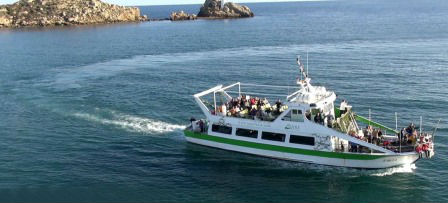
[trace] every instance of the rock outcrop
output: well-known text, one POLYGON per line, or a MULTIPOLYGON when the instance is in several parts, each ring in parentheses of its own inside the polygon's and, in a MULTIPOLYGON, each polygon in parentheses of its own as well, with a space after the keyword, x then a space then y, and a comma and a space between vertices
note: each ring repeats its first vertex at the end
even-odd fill
POLYGON ((147 16, 140 16, 140 9, 133 7, 127 7, 119 6, 102 2, 99 0, 21 0, 13 4, 0 6, 0 27, 12 27, 35 26, 65 25, 90 24, 142 21, 147 20, 147 16))
POLYGON ((198 12, 198 17, 219 18, 234 18, 249 17, 253 17, 254 15, 252 11, 246 6, 245 6, 230 2, 223 4, 222 3, 223 0, 206 0, 202 7, 201 8, 199 14, 198 12))
POLYGON ((183 11, 178 11, 180 12, 175 12, 171 13, 170 18, 171 21, 175 21, 192 20, 196 20, 197 18, 198 17, 194 14, 190 14, 186 13, 183 11))

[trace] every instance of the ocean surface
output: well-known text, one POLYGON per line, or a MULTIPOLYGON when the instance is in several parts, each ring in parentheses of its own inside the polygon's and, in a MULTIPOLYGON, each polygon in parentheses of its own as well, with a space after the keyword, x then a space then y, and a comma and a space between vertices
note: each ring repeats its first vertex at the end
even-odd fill
MULTIPOLYGON (((166 21, 108 25, 69 27, 6 29, 0 30, 0 202, 361 202, 448 202, 448 121, 448 2, 444 0, 427 1, 415 0, 384 1, 333 1, 247 4, 255 13, 256 17, 247 19, 173 22, 166 21), (399 124, 402 128, 411 122, 418 123, 421 115, 425 130, 432 130, 438 119, 442 119, 436 138, 436 156, 430 160, 422 160, 413 165, 383 170, 357 170, 280 161, 189 144, 185 141, 182 131, 191 116, 201 118, 201 112, 192 98, 193 94, 218 84, 228 84, 239 81, 262 84, 293 85, 298 74, 295 58, 300 55, 304 58, 309 52, 309 73, 315 84, 324 85, 349 102, 359 114, 366 116, 371 108, 373 119, 395 128, 394 112, 398 112, 399 124)), ((199 11, 199 5, 142 7, 142 12, 154 18, 165 18, 174 10, 199 11)))

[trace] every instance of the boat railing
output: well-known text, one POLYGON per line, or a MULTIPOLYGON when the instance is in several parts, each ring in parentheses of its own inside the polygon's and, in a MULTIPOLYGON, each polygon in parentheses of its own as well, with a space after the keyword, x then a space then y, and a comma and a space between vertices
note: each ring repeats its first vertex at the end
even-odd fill
MULTIPOLYGON (((346 144, 336 143, 334 151, 336 152, 340 152, 361 153, 383 153, 376 150, 370 149, 369 147, 360 145, 359 144, 351 143, 346 144)), ((395 145, 386 145, 386 146, 379 144, 376 145, 378 146, 388 150, 392 151, 396 153, 404 153, 411 152, 415 151, 415 147, 411 145, 404 145, 400 147, 401 146, 395 145)))
MULTIPOLYGON (((288 86, 272 85, 265 85, 246 83, 237 82, 227 86, 219 85, 215 87, 210 89, 194 95, 196 101, 204 112, 204 113, 214 115, 221 113, 228 117, 228 108, 225 113, 220 107, 225 104, 227 105, 234 98, 240 98, 243 96, 250 96, 250 98, 260 98, 258 99, 266 98, 270 101, 277 100, 282 100, 292 95, 288 94, 292 91, 298 92, 295 90, 299 87, 288 86), (268 91, 266 93, 266 89, 263 93, 259 90, 262 88, 267 88, 268 91), (211 95, 213 101, 206 95, 211 95)), ((262 116, 258 116, 260 120, 271 121, 275 120, 282 111, 276 109, 272 102, 268 106, 271 111, 276 111, 278 112, 266 113, 262 116)), ((248 115, 244 115, 248 113, 241 109, 241 116, 237 115, 236 117, 251 119, 257 119, 253 116, 248 115)), ((282 110, 286 105, 282 101, 282 110)))

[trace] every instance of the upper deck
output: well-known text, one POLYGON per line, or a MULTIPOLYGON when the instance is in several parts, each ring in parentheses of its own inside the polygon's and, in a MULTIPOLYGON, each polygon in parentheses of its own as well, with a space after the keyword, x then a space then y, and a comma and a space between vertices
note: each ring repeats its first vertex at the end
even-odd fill
POLYGON ((238 82, 227 86, 219 85, 210 89, 194 95, 195 99, 205 114, 228 116, 250 119, 256 119, 266 121, 273 121, 284 111, 291 107, 304 113, 307 111, 314 114, 313 109, 320 109, 322 114, 330 114, 334 116, 333 103, 336 98, 335 92, 328 91, 323 87, 303 86, 299 87, 289 86, 261 85, 238 82))

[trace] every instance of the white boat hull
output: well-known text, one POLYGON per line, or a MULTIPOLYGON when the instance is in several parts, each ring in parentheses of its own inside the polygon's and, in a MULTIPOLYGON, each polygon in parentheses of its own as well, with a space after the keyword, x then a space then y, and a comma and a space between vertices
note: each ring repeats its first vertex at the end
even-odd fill
POLYGON ((331 158, 316 156, 306 155, 291 153, 281 152, 269 150, 259 149, 217 142, 201 139, 186 136, 186 140, 191 143, 212 147, 226 150, 250 154, 267 157, 292 161, 302 162, 325 165, 344 167, 359 168, 374 169, 395 167, 396 166, 405 165, 413 163, 419 159, 418 154, 414 153, 403 154, 397 155, 388 155, 381 158, 370 160, 359 160, 336 158, 331 158))

